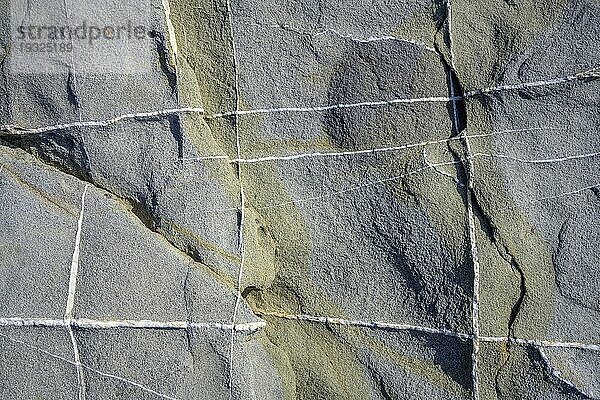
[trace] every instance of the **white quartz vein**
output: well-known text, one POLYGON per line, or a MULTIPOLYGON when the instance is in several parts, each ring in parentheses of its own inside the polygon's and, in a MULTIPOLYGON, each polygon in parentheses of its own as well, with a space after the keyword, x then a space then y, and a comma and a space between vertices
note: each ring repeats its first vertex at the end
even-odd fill
POLYGON ((7 132, 16 135, 23 135, 40 134, 50 132, 76 128, 93 127, 107 127, 123 121, 134 119, 140 119, 158 117, 162 117, 179 114, 192 113, 202 113, 205 111, 201 108, 176 108, 174 109, 167 109, 156 111, 123 114, 109 119, 103 120, 79 121, 53 125, 36 128, 27 128, 16 125, 0 125, 0 132, 7 132))
POLYGON ((401 38, 389 35, 377 36, 359 37, 346 33, 341 32, 335 29, 329 28, 316 32, 312 32, 306 29, 299 28, 286 24, 256 22, 248 25, 264 28, 274 28, 293 32, 302 35, 308 36, 313 38, 331 33, 341 38, 347 39, 359 43, 367 43, 383 41, 395 41, 415 45, 433 53, 438 54, 435 49, 426 45, 425 43, 410 39, 401 38))
POLYGON ((86 184, 82 193, 79 217, 77 222, 77 226, 75 242, 72 258, 69 281, 67 301, 64 316, 65 325, 72 344, 74 355, 74 361, 77 368, 79 387, 79 400, 85 400, 86 396, 86 390, 84 369, 81 367, 81 363, 79 349, 71 324, 69 322, 73 317, 73 311, 78 273, 79 268, 80 250, 82 227, 85 209, 85 202, 87 191, 90 185, 86 184))
MULTIPOLYGON (((436 144, 449 143, 447 142, 462 140, 465 136, 457 137, 434 139, 415 143, 397 145, 386 147, 379 147, 349 151, 335 152, 337 151, 317 152, 282 155, 274 155, 252 158, 236 158, 232 159, 225 155, 213 155, 197 157, 183 158, 177 161, 186 162, 213 160, 226 160, 231 163, 237 163, 248 164, 273 161, 287 161, 308 158, 335 157, 341 157, 382 153, 394 152, 436 144)), ((504 130, 485 134, 477 134, 466 136, 472 139, 484 138, 496 135, 539 130, 553 130, 558 128, 548 127, 540 127, 538 128, 525 128, 504 130)))
MULTIPOLYGON (((487 88, 473 90, 466 92, 464 96, 455 96, 447 97, 441 96, 410 98, 398 98, 387 100, 381 100, 314 106, 284 107, 274 107, 242 110, 238 109, 204 116, 206 120, 235 116, 253 115, 279 113, 305 113, 320 112, 338 109, 348 109, 360 107, 369 107, 388 106, 398 104, 427 103, 434 103, 438 102, 445 103, 476 97, 484 94, 563 84, 576 81, 583 81, 589 78, 600 78, 600 73, 596 67, 576 74, 547 80, 508 85, 503 85, 487 88)), ((0 132, 7 132, 11 134, 37 134, 79 127, 105 127, 125 120, 167 116, 176 114, 191 113, 205 114, 205 110, 201 108, 193 108, 182 108, 124 114, 105 120, 99 120, 71 122, 35 128, 29 128, 11 124, 0 125, 0 132)))
POLYGON ((81 318, 77 318, 68 320, 62 319, 40 318, 4 317, 0 319, 0 326, 29 327, 66 327, 71 326, 83 329, 113 329, 120 328, 143 329, 172 330, 191 330, 214 329, 228 331, 247 332, 249 333, 258 331, 267 324, 263 321, 234 324, 229 323, 209 322, 169 321, 137 320, 101 320, 81 318))
POLYGON ((501 85, 493 87, 473 90, 469 91, 464 94, 465 98, 473 97, 485 94, 508 91, 522 90, 524 89, 541 87, 552 86, 578 81, 582 81, 591 78, 600 78, 600 72, 598 66, 572 75, 564 76, 546 80, 537 81, 514 84, 501 85))
POLYGON ((170 15, 171 13, 170 9, 169 0, 162 0, 162 4, 165 15, 165 21, 167 26, 169 41, 173 52, 172 59, 173 66, 177 66, 177 61, 178 49, 175 31, 170 15))
MULTIPOLYGON (((375 329, 405 331, 413 331, 430 334, 436 334, 466 340, 474 340, 473 334, 457 332, 451 330, 426 327, 422 326, 379 321, 374 321, 351 319, 329 316, 320 316, 308 314, 292 314, 279 311, 273 311, 261 310, 257 312, 259 316, 299 321, 304 321, 323 324, 355 326, 359 327, 375 329)), ((593 351, 600 351, 600 345, 587 343, 552 340, 545 340, 518 338, 502 336, 497 337, 493 336, 479 336, 479 340, 484 342, 499 343, 504 343, 509 342, 524 346, 579 349, 593 351)))
POLYGON ((387 106, 399 104, 428 103, 433 103, 437 102, 446 103, 453 99, 447 97, 439 96, 437 97, 403 98, 399 98, 387 100, 369 101, 350 103, 344 103, 320 106, 296 107, 282 107, 240 110, 221 113, 205 116, 206 119, 213 119, 234 116, 254 115, 261 114, 288 113, 307 113, 328 111, 338 109, 348 109, 360 107, 368 107, 387 106))

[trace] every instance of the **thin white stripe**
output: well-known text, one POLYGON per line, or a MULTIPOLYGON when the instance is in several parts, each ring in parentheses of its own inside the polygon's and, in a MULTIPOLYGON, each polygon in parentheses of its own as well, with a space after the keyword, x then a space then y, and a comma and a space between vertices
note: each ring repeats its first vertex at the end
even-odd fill
MULTIPOLYGON (((465 93, 464 97, 460 96, 445 97, 401 98, 389 100, 370 101, 320 106, 302 107, 286 107, 228 111, 211 115, 205 115, 205 119, 213 119, 234 116, 275 113, 294 112, 320 112, 335 109, 382 106, 406 103, 443 102, 459 101, 484 94, 522 89, 555 85, 599 77, 600 73, 595 68, 577 74, 548 80, 522 83, 511 85, 502 85, 488 88, 471 90, 465 93)), ((106 120, 72 122, 35 128, 26 128, 11 124, 0 125, 0 132, 8 132, 12 134, 37 134, 78 127, 103 127, 115 124, 124 120, 140 118, 146 118, 172 115, 186 113, 197 113, 202 114, 206 111, 202 108, 193 107, 125 114, 106 120)))
POLYGON ((156 111, 134 113, 121 115, 105 120, 81 121, 54 125, 36 128, 25 128, 14 125, 0 125, 0 132, 8 132, 12 134, 38 134, 73 128, 90 127, 106 127, 120 122, 126 120, 133 119, 159 117, 174 115, 184 113, 202 113, 205 111, 201 108, 179 108, 175 109, 168 109, 156 111))
POLYGON ((81 235, 85 209, 85 200, 89 184, 86 184, 82 193, 79 217, 77 223, 77 228, 74 248, 71 265, 67 300, 64 317, 66 328, 70 338, 74 355, 74 360, 77 370, 79 386, 79 400, 85 400, 86 391, 84 370, 81 364, 79 349, 72 327, 68 322, 73 316, 73 311, 79 265, 80 249, 81 235))
MULTIPOLYGON (((473 284, 472 315, 472 373, 473 395, 474 400, 479 400, 478 358, 479 348, 479 273, 480 269, 475 226, 475 222, 472 197, 474 188, 474 178, 475 172, 472 153, 470 143, 465 131, 464 135, 459 130, 459 122, 457 106, 457 100, 452 100, 452 106, 456 135, 464 139, 466 150, 467 159, 465 160, 466 164, 467 188, 466 192, 467 208, 468 236, 474 275, 473 284)), ((452 72, 457 73, 455 63, 455 57, 453 45, 452 22, 452 9, 451 0, 446 0, 447 19, 449 40, 450 62, 452 72)), ((451 97, 455 97, 456 91, 452 77, 449 78, 451 97)))
MULTIPOLYGON (((423 98, 403 98, 388 100, 366 102, 346 103, 322 106, 302 107, 291 107, 269 108, 246 110, 241 110, 216 114, 204 117, 207 119, 212 119, 233 116, 238 116, 260 114, 280 113, 289 112, 295 112, 302 113, 327 111, 335 109, 346 109, 360 107, 366 107, 383 106, 399 104, 424 103, 427 102, 448 102, 454 99, 447 97, 427 97, 423 98)), ((455 98, 457 100, 463 98, 455 98)))
MULTIPOLYGON (((467 340, 473 340, 474 336, 469 333, 456 332, 448 330, 405 324, 394 323, 379 321, 368 321, 326 316, 318 316, 306 314, 289 314, 281 312, 267 311, 260 310, 257 314, 264 317, 271 317, 290 320, 304 321, 323 324, 342 325, 354 326, 367 328, 396 330, 401 331, 407 330, 433 334, 437 334, 467 340)), ((526 339, 501 336, 503 337, 487 336, 479 336, 479 340, 483 342, 500 343, 504 343, 509 342, 521 345, 540 347, 570 348, 596 351, 600 351, 600 345, 596 344, 589 344, 577 342, 526 339)))
POLYGON ((162 0, 162 4, 165 16, 165 21, 167 26, 169 41, 171 45, 173 53, 173 66, 177 66, 178 47, 177 44, 175 30, 172 22, 170 16, 170 9, 169 0, 162 0))
POLYGON ((71 265, 67 302, 64 317, 66 320, 71 319, 73 315, 73 311, 77 279, 79 264, 82 227, 85 209, 85 200, 88 189, 90 185, 86 183, 81 198, 81 203, 79 217, 77 222, 77 226, 75 242, 71 265))
POLYGON ((575 384, 563 376, 560 370, 556 369, 549 358, 546 354, 544 348, 540 347, 538 349, 540 355, 551 375, 571 388, 580 394, 588 398, 594 398, 582 390, 578 388, 575 384))
POLYGON ((165 322, 149 320, 99 320, 80 318, 67 320, 63 319, 35 318, 10 317, 8 318, 0 318, 0 326, 33 327, 66 327, 71 326, 83 329, 116 329, 121 328, 144 329, 182 330, 189 329, 193 330, 204 329, 208 329, 233 330, 241 332, 254 332, 262 328, 267 324, 263 321, 248 323, 236 324, 212 322, 167 321, 165 322))
POLYGON ((486 94, 498 92, 518 90, 530 88, 550 86, 562 84, 571 82, 584 80, 590 78, 600 77, 600 73, 593 68, 574 75, 554 78, 554 79, 530 82, 520 83, 521 84, 503 85, 481 89, 476 89, 465 93, 463 97, 468 98, 486 94))
POLYGON ((503 154, 493 153, 490 154, 486 153, 474 153, 472 157, 479 157, 477 156, 496 158, 501 158, 524 163, 541 164, 545 164, 561 162, 569 161, 588 158, 596 157, 600 156, 600 152, 596 152, 594 153, 590 153, 574 155, 565 156, 553 158, 535 159, 526 159, 518 157, 503 154))
MULTIPOLYGON (((276 155, 253 158, 239 158, 231 159, 225 155, 214 155, 190 158, 183 158, 178 161, 187 162, 210 160, 226 160, 231 163, 237 163, 248 164, 269 161, 286 161, 307 158, 334 157, 340 157, 358 155, 364 155, 399 151, 419 147, 423 147, 432 144, 438 144, 463 139, 460 137, 452 137, 450 138, 436 139, 415 143, 394 146, 365 149, 353 151, 333 152, 318 152, 284 155, 276 155)), ((539 130, 557 130, 561 128, 549 127, 538 127, 536 128, 526 128, 505 130, 486 134, 469 135, 468 138, 482 138, 507 133, 523 132, 539 130)))

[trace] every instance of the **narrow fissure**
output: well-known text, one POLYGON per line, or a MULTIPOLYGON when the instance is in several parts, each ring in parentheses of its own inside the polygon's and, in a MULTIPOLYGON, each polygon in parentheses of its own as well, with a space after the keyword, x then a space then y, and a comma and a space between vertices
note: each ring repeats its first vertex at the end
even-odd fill
MULTIPOLYGON (((501 241, 490 217, 485 212, 479 203, 474 190, 467 185, 463 185, 464 190, 459 190, 466 205, 468 201, 467 196, 470 196, 473 213, 479 222, 481 228, 486 235, 488 240, 495 246, 500 256, 508 263, 518 276, 519 280, 519 296, 512 307, 507 323, 507 339, 514 337, 514 325, 522 306, 527 292, 525 275, 522 269, 509 250, 501 241)), ((444 54, 436 45, 436 49, 446 72, 449 96, 452 100, 448 104, 448 111, 452 126, 452 132, 449 138, 458 138, 467 127, 467 116, 464 92, 462 85, 455 71, 447 60, 444 54)), ((470 156, 466 139, 462 142, 465 147, 461 155, 457 149, 453 148, 452 143, 448 141, 448 148, 456 163, 458 181, 468 181, 470 172, 469 164, 473 161, 465 158, 470 156)), ((508 340, 507 356, 502 365, 498 368, 494 377, 496 394, 501 395, 499 377, 501 372, 509 362, 511 354, 510 349, 510 340, 508 340)))
POLYGON ((177 101, 178 96, 177 87, 177 78, 176 71, 174 66, 170 65, 169 60, 169 52, 166 40, 163 34, 157 31, 149 31, 149 36, 153 39, 156 44, 159 63, 160 67, 168 82, 172 94, 177 101))

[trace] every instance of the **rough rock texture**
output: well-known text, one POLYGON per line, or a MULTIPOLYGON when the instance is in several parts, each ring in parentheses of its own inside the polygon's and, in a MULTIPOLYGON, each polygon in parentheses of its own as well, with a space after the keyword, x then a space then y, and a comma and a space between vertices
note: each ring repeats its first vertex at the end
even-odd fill
POLYGON ((123 6, 112 0, 84 7, 68 0, 17 7, 1 1, 0 162, 0 398, 13 399, 48 398, 59 399, 575 399, 600 398, 600 295, 598 243, 600 239, 600 6, 593 0, 264 1, 252 0, 212 1, 166 0, 123 6), (16 47, 11 24, 44 16, 48 8, 66 22, 80 18, 107 20, 125 9, 130 15, 145 16, 146 39, 126 42, 115 64, 90 69, 88 52, 74 51, 67 62, 33 65, 33 73, 20 70, 10 63, 16 47))

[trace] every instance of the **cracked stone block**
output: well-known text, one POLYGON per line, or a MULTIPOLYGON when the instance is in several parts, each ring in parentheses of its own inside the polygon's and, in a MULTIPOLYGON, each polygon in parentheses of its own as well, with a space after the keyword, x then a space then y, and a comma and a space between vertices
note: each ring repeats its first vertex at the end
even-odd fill
POLYGON ((591 351, 584 349, 574 349, 553 347, 544 349, 545 354, 548 361, 554 370, 552 379, 561 380, 573 389, 577 390, 591 398, 597 398, 600 393, 600 383, 596 377, 600 374, 599 367, 599 356, 597 352, 591 351))
MULTIPOLYGON (((233 288, 227 288, 227 281, 215 281, 219 276, 205 266, 200 270, 188 256, 176 249, 157 233, 146 234, 148 229, 133 211, 131 205, 105 192, 92 188, 87 195, 87 203, 82 228, 80 292, 78 298, 83 304, 75 309, 86 317, 110 317, 176 320, 186 320, 183 288, 189 268, 194 288, 190 295, 199 290, 223 308, 223 297, 229 297, 230 306, 223 309, 227 320, 235 302, 233 288), (125 241, 129 243, 126 250, 121 247, 125 241), (179 295, 174 290, 175 286, 180 288, 179 295)), ((5 295, 13 300, 4 302, 6 316, 41 317, 60 317, 64 314, 70 267, 74 249, 83 183, 70 176, 35 165, 30 157, 14 151, 5 151, 3 164, 4 182, 2 194, 13 208, 23 206, 22 201, 30 202, 29 211, 38 210, 37 214, 4 213, 5 235, 14 234, 16 229, 35 231, 38 226, 46 227, 37 238, 24 233, 20 243, 6 239, 4 246, 11 246, 13 257, 4 259, 7 277, 5 295), (34 251, 35 240, 43 243, 50 257, 41 259, 38 251, 34 251), (38 266, 25 275, 31 262, 38 266)), ((197 301, 196 308, 216 311, 210 302, 202 308, 197 301)))
POLYGON ((577 399, 597 397, 598 315, 598 153, 598 5, 592 0, 405 1, 233 1, 149 0, 129 4, 62 1, 33 4, 12 0, 0 8, 0 299, 0 398, 11 398, 342 399, 577 399), (143 21, 145 35, 137 41, 106 41, 86 52, 30 56, 31 71, 13 69, 19 44, 12 30, 14 5, 20 18, 32 23, 45 13, 61 23, 143 21), (101 49, 112 49, 94 62, 101 49))
POLYGON ((445 75, 439 55, 421 45, 393 40, 378 41, 363 43, 329 33, 314 37, 283 29, 267 29, 259 27, 244 29, 245 35, 239 35, 236 51, 239 73, 240 109, 251 109, 290 107, 301 107, 386 100, 403 97, 429 97, 446 95, 445 75), (270 59, 271 54, 286 54, 286 57, 270 59))
POLYGON ((292 31, 259 28, 251 29, 252 35, 241 35, 238 49, 240 109, 274 110, 285 108, 279 112, 262 112, 256 115, 240 116, 239 121, 240 147, 243 158, 279 154, 283 149, 297 148, 309 152, 313 149, 321 150, 329 146, 354 149, 391 145, 410 138, 409 132, 415 131, 418 136, 425 129, 447 133, 446 103, 400 103, 386 105, 385 102, 426 97, 443 97, 447 95, 446 76, 440 56, 416 44, 394 41, 359 43, 330 34, 310 38, 292 31), (289 56, 264 64, 271 53, 287 53, 289 56), (270 146, 271 142, 283 140, 280 146, 270 146), (333 106, 322 110, 309 110, 320 106, 333 106), (335 105, 346 105, 337 109, 335 105))
MULTIPOLYGON (((522 297, 518 292, 511 295, 514 303, 512 328, 521 336, 596 343, 600 337, 595 322, 598 318, 598 299, 596 293, 599 282, 595 270, 598 260, 596 249, 598 226, 592 222, 598 213, 599 200, 595 188, 599 180, 600 154, 596 123, 598 99, 596 82, 577 82, 555 87, 511 91, 468 101, 467 114, 470 122, 467 135, 491 134, 491 136, 473 139, 476 192, 481 206, 489 216, 501 252, 507 260, 504 267, 483 269, 482 279, 490 282, 483 291, 491 301, 482 303, 482 315, 496 315, 492 298, 502 298, 503 290, 496 286, 499 273, 516 275, 511 287, 521 286, 519 275, 523 274, 522 297), (589 109, 584 104, 596 106, 589 109)), ((498 249, 490 249, 482 258, 499 256, 498 249)))
POLYGON ((227 332, 216 332, 212 330, 198 330, 186 334, 185 330, 163 331, 125 329, 114 329, 110 330, 90 330, 78 331, 76 335, 80 348, 82 362, 91 368, 122 379, 96 373, 92 370, 85 370, 85 377, 89 398, 152 398, 157 396, 149 390, 174 398, 196 398, 204 396, 217 399, 228 397, 228 375, 227 356, 229 341, 227 332), (130 384, 126 381, 134 381, 137 385, 130 384))
POLYGON ((419 398, 470 399, 470 384, 468 365, 471 349, 470 342, 450 337, 390 330, 383 330, 352 326, 329 325, 306 321, 292 321, 276 318, 266 317, 268 324, 264 331, 267 351, 272 358, 279 361, 278 365, 284 379, 284 388, 293 396, 325 396, 329 398, 359 399, 363 398, 384 399, 390 398, 399 399, 419 398), (297 345, 293 346, 286 345, 292 342, 297 345))
POLYGON ((235 25, 240 27, 240 31, 256 26, 272 29, 282 29, 299 32, 307 36, 314 36, 327 31, 340 36, 351 37, 358 40, 366 40, 384 37, 393 37, 406 40, 421 41, 431 45, 441 19, 439 15, 444 13, 441 2, 395 0, 391 1, 356 2, 350 1, 334 1, 316 4, 311 1, 303 1, 266 3, 254 0, 244 0, 232 3, 232 9, 235 25))
MULTIPOLYGON (((151 397, 188 398, 208 397, 218 399, 229 398, 229 378, 230 332, 211 329, 195 329, 191 331, 160 331, 129 329, 110 330, 84 330, 75 332, 85 367, 84 374, 88 398, 141 398, 151 397)), ((281 392, 276 385, 265 384, 265 378, 271 379, 275 371, 274 366, 268 363, 268 356, 260 341, 246 334, 235 334, 233 357, 241 363, 247 357, 265 358, 264 362, 256 362, 239 369, 232 385, 233 393, 242 393, 243 398, 278 398, 273 394, 281 392)))
POLYGON ((124 5, 117 1, 103 2, 93 7, 88 3, 53 1, 49 4, 31 5, 27 8, 24 1, 10 0, 10 10, 3 17, 7 24, 15 29, 3 34, 2 43, 14 42, 11 50, 13 54, 4 70, 1 91, 5 105, 2 109, 3 122, 25 127, 48 125, 86 120, 102 120, 125 114, 131 114, 177 107, 173 58, 173 49, 169 48, 167 25, 160 1, 150 0, 124 5), (47 26, 59 28, 69 26, 77 37, 67 43, 74 49, 68 52, 56 51, 40 54, 22 49, 40 41, 15 39, 16 28, 22 24, 29 36, 28 26, 33 26, 34 34, 48 35, 47 31, 37 32, 36 27, 47 26), (112 28, 111 32, 130 25, 143 28, 139 39, 119 40, 91 40, 92 29, 112 28), (88 40, 77 39, 84 34, 83 26, 88 40))
POLYGON ((69 337, 66 330, 57 328, 38 328, 33 330, 21 327, 1 327, 0 332, 0 360, 2 367, 0 371, 0 396, 4 398, 17 399, 40 398, 72 399, 77 397, 78 388, 76 367, 63 361, 73 359, 73 351, 69 337))
POLYGON ((280 364, 282 360, 278 354, 274 352, 274 346, 262 332, 249 335, 245 333, 236 333, 234 334, 231 361, 233 366, 232 385, 232 397, 237 398, 252 399, 283 398, 287 395, 284 386, 289 378, 281 373, 280 364))
MULTIPOLYGON (((428 141, 445 141, 452 126, 448 119, 447 105, 443 102, 425 102, 423 103, 379 105, 374 107, 362 106, 345 109, 336 109, 314 112, 285 112, 261 115, 247 115, 239 117, 241 152, 243 158, 255 159, 255 158, 291 156, 319 152, 367 152, 374 149, 394 147, 412 149, 428 141)), ((451 161, 451 157, 442 161, 451 161)))
MULTIPOLYGON (((433 219, 438 216, 421 207, 415 199, 402 193, 402 176, 412 170, 424 175, 421 179, 414 180, 409 184, 447 179, 427 169, 420 171, 414 167, 420 157, 419 151, 406 154, 367 155, 351 159, 304 159, 282 162, 243 165, 242 172, 248 207, 261 216, 264 232, 274 240, 277 251, 275 261, 277 274, 271 287, 263 288, 252 285, 253 276, 262 272, 246 268, 244 286, 253 288, 252 298, 259 308, 275 305, 289 312, 304 312, 316 315, 332 315, 372 321, 379 320, 464 330, 468 316, 470 284, 463 257, 449 249, 449 243, 464 243, 464 228, 459 225, 449 232, 440 232, 433 219), (389 165, 405 166, 394 171, 389 169, 389 165)), ((458 193, 448 204, 462 204, 458 193)), ((453 219, 449 211, 442 218, 453 219)))
POLYGON ((1 247, 0 254, 0 267, 2 271, 0 308, 2 316, 43 317, 62 317, 66 301, 69 273, 73 251, 73 240, 77 227, 78 210, 83 184, 72 177, 58 174, 50 168, 32 165, 30 157, 14 150, 3 147, 0 154, 2 169, 0 173, 0 198, 4 208, 0 216, 1 247))
POLYGON ((599 34, 600 8, 597 2, 590 0, 499 1, 495 2, 458 0, 453 2, 452 29, 453 44, 455 57, 454 61, 461 81, 466 90, 494 86, 500 84, 512 84, 531 81, 542 81, 573 74, 597 67, 599 62, 600 46, 597 40, 599 34))
POLYGON ((177 252, 158 234, 146 235, 146 228, 126 206, 106 193, 91 188, 87 191, 82 229, 78 283, 78 294, 75 300, 75 315, 98 319, 114 318, 119 319, 180 320, 187 320, 184 287, 191 262, 185 255, 177 252))
POLYGON ((154 212, 159 231, 175 243, 179 243, 178 248, 187 249, 195 260, 207 265, 221 274, 236 276, 240 259, 238 244, 239 186, 235 184, 232 165, 224 164, 219 165, 209 162, 184 163, 175 167, 172 175, 161 189, 156 190, 157 207, 154 212))
MULTIPOLYGON (((581 383, 580 378, 574 379, 569 370, 562 370, 558 368, 564 367, 563 363, 558 364, 548 358, 547 354, 554 351, 553 349, 528 346, 511 345, 492 343, 482 343, 481 348, 480 387, 483 388, 481 394, 484 398, 511 399, 554 399, 558 400, 567 399, 594 398, 579 386, 573 386, 574 382, 581 383)), ((586 371, 580 377, 584 379, 593 371, 593 367, 587 366, 581 368, 586 371)))
MULTIPOLYGON (((17 146, 28 149, 48 161, 116 195, 122 201, 131 205, 135 214, 151 229, 164 235, 169 242, 196 259, 225 274, 236 275, 240 257, 237 253, 237 228, 239 188, 234 179, 233 167, 227 164, 221 165, 198 163, 182 164, 180 160, 193 145, 180 135, 182 127, 178 119, 160 117, 149 120, 119 122, 116 126, 75 128, 37 135, 8 138, 17 146)), ((197 134, 191 134, 192 140, 200 140, 202 133, 201 128, 197 134)), ((190 129, 198 129, 195 123, 190 122, 190 129)), ((198 154, 193 151, 190 156, 198 154)))

